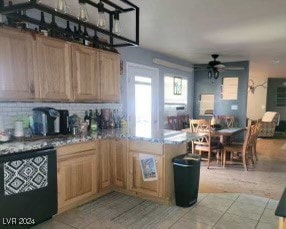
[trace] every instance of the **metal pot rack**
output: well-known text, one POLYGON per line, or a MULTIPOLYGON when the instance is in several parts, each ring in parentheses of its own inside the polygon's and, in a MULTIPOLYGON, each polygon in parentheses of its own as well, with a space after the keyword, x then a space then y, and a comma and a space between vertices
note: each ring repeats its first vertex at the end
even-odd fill
MULTIPOLYGON (((76 24, 93 30, 97 32, 109 36, 109 43, 98 41, 99 44, 103 44, 111 48, 123 47, 130 46, 139 46, 139 7, 127 0, 118 0, 131 7, 123 8, 114 3, 109 0, 100 0, 115 10, 104 8, 104 11, 109 14, 109 28, 108 30, 100 28, 93 24, 88 22, 84 22, 80 20, 76 17, 71 15, 62 13, 54 10, 54 8, 48 6, 37 2, 37 0, 30 0, 30 2, 17 4, 10 6, 4 6, 4 0, 0 0, 0 13, 14 19, 18 19, 35 25, 40 25, 40 20, 24 15, 18 13, 24 10, 35 9, 40 11, 76 24), (135 28, 136 36, 136 40, 134 41, 122 36, 117 35, 112 32, 113 26, 113 17, 114 13, 119 11, 121 13, 127 13, 131 11, 135 11, 135 16, 136 24, 135 28), (114 44, 114 39, 116 39, 121 42, 114 44)), ((85 3, 97 8, 98 8, 98 4, 90 0, 85 0, 85 3)), ((58 32, 66 32, 64 28, 58 27, 54 29, 58 32)), ((79 37, 84 38, 90 41, 94 41, 94 38, 90 37, 86 38, 83 36, 79 37)), ((50 26, 47 24, 48 28, 50 26)))

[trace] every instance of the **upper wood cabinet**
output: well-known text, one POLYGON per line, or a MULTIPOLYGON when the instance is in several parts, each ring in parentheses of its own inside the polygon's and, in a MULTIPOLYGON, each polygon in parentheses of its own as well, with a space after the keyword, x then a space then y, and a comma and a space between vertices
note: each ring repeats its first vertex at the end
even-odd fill
POLYGON ((112 53, 108 52, 100 51, 100 67, 101 87, 101 100, 107 102, 119 102, 120 100, 120 60, 119 55, 112 53))
POLYGON ((99 52, 95 49, 86 47, 81 45, 77 45, 73 44, 72 47, 72 67, 74 100, 79 101, 100 101, 100 92, 99 59, 99 52))
POLYGON ((111 140, 111 144, 112 168, 112 172, 113 184, 118 187, 122 188, 126 188, 127 182, 127 141, 125 140, 115 139, 117 140, 111 140))
POLYGON ((24 33, 13 29, 5 28, 0 28, 0 95, 0 100, 11 101, 15 101, 19 100, 24 101, 33 99, 35 96, 34 83, 33 60, 33 44, 35 41, 30 33, 24 33))
POLYGON ((36 40, 37 56, 37 73, 38 75, 36 88, 39 88, 39 96, 42 100, 59 101, 63 101, 72 99, 71 92, 71 53, 70 44, 64 41, 56 39, 46 37, 39 35, 36 40))

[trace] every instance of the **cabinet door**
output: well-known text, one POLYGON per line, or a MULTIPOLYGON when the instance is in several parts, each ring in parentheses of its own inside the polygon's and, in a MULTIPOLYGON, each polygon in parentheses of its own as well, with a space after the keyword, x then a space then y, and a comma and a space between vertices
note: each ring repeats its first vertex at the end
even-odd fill
POLYGON ((120 100, 120 62, 119 55, 117 54, 106 52, 100 51, 100 65, 101 87, 101 100, 107 102, 119 102, 120 100))
MULTIPOLYGON (((129 185, 129 189, 132 191, 138 192, 139 193, 157 197, 162 197, 163 195, 163 176, 162 178, 163 172, 163 156, 153 155, 150 154, 150 156, 154 156, 156 165, 158 179, 154 181, 144 181, 143 178, 140 163, 140 152, 130 151, 129 154, 129 185)), ((145 152, 144 155, 146 155, 145 152)))
POLYGON ((74 95, 74 99, 78 101, 100 101, 100 88, 99 73, 99 69, 98 50, 94 49, 83 46, 76 45, 72 45, 72 55, 73 81, 74 95))
POLYGON ((127 180, 127 144, 126 140, 112 140, 111 143, 112 164, 112 172, 113 184, 121 188, 126 188, 127 180))
POLYGON ((97 174, 97 161, 98 163, 97 154, 92 149, 91 151, 81 152, 76 153, 82 155, 78 156, 73 156, 69 159, 67 159, 58 162, 58 203, 59 209, 89 197, 97 192, 98 177, 97 174))
POLYGON ((20 101, 33 99, 35 95, 34 86, 33 59, 33 54, 32 52, 34 40, 30 34, 18 31, 12 29, 8 29, 0 28, 0 84, 0 98, 5 101, 9 100, 20 101))
POLYGON ((107 188, 112 185, 111 174, 111 149, 110 140, 100 140, 99 145, 100 154, 99 155, 99 185, 100 189, 104 189, 107 188))
POLYGON ((69 44, 64 41, 54 39, 41 36, 37 36, 37 57, 38 83, 40 90, 40 98, 44 100, 57 101, 62 101, 71 99, 71 49, 69 44))

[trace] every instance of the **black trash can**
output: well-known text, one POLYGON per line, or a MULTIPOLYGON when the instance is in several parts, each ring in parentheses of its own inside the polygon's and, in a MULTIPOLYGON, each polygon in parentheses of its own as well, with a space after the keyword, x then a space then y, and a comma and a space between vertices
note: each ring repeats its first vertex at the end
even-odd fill
POLYGON ((186 155, 180 155, 174 158, 173 159, 174 177, 175 193, 176 205, 182 207, 189 207, 196 203, 197 201, 199 185, 200 169, 200 161, 201 157, 199 155, 190 154, 186 155))

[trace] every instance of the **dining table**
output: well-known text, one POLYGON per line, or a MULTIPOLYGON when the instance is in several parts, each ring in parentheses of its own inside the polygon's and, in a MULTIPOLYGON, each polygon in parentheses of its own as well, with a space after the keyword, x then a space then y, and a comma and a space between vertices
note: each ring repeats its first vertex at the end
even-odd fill
POLYGON ((211 134, 212 136, 216 136, 220 138, 220 142, 223 143, 225 142, 225 139, 228 139, 233 136, 237 134, 246 130, 246 128, 236 127, 232 127, 234 128, 226 128, 215 130, 213 130, 211 134))

